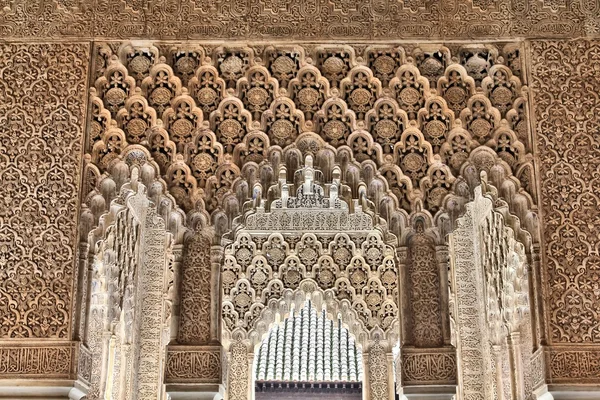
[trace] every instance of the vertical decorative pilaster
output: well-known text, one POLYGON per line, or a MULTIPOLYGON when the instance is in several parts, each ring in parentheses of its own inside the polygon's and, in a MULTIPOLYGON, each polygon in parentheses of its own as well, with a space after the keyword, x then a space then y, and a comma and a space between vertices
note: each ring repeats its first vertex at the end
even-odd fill
POLYGON ((521 342, 519 332, 513 332, 508 337, 508 349, 510 365, 512 385, 513 389, 512 395, 514 400, 524 400, 525 398, 523 380, 523 374, 522 361, 520 352, 521 342))
POLYGON ((447 245, 438 245, 436 248, 436 258, 439 269, 440 295, 441 309, 446 311, 441 312, 443 341, 445 345, 449 345, 451 341, 450 323, 448 310, 449 308, 449 290, 448 285, 449 263, 449 254, 447 245))
POLYGON ((398 265, 398 277, 399 281, 398 285, 401 290, 399 290, 399 311, 401 334, 400 336, 402 341, 401 346, 403 345, 409 335, 410 329, 409 331, 408 322, 410 317, 409 302, 409 294, 407 290, 403 290, 406 286, 407 279, 408 279, 406 270, 408 259, 408 247, 396 247, 396 254, 398 265))
POLYGON ((87 242, 81 241, 79 245, 79 249, 78 253, 79 257, 78 262, 77 287, 78 287, 77 292, 78 299, 74 302, 77 308, 74 311, 74 318, 75 338, 83 342, 85 341, 88 305, 89 281, 91 274, 89 266, 89 260, 90 246, 87 242))
POLYGON ((210 282, 210 288, 211 308, 210 325, 211 329, 210 336, 212 341, 220 341, 221 323, 221 266, 223 261, 224 251, 222 246, 216 245, 212 245, 210 252, 211 269, 210 282))
POLYGON ((174 341, 177 337, 180 319, 180 311, 181 295, 179 289, 181 286, 181 272, 183 261, 183 245, 179 244, 172 247, 172 281, 167 288, 167 298, 171 303, 169 327, 169 342, 174 341))
POLYGON ((164 301, 163 294, 166 263, 166 257, 167 237, 164 220, 159 216, 153 208, 149 208, 145 220, 145 229, 143 236, 142 258, 138 294, 138 302, 140 306, 139 323, 138 362, 136 374, 137 380, 135 387, 136 398, 140 400, 155 399, 160 392, 161 394, 164 372, 163 346, 167 345, 163 342, 162 337, 164 318, 164 301))
POLYGON ((249 400, 250 380, 250 376, 249 372, 252 368, 248 366, 248 357, 247 346, 241 341, 237 341, 231 344, 229 354, 229 365, 228 380, 229 388, 228 392, 229 400, 249 400))
POLYGON ((484 345, 488 345, 488 340, 484 326, 484 311, 481 274, 478 270, 478 255, 475 238, 476 232, 474 215, 478 210, 473 210, 476 206, 472 203, 467 205, 467 210, 464 216, 457 220, 457 227, 450 237, 450 250, 453 255, 451 262, 452 281, 456 284, 453 290, 454 294, 456 326, 456 341, 458 364, 458 400, 468 399, 479 400, 487 399, 486 392, 486 371, 491 367, 485 363, 484 345))
POLYGON ((390 386, 388 367, 388 358, 385 350, 380 343, 377 342, 370 347, 368 355, 368 368, 369 394, 369 400, 389 400, 390 394, 390 387, 393 387, 393 382, 390 386))
POLYGON ((212 236, 206 232, 198 233, 187 243, 183 263, 181 289, 181 308, 178 341, 183 344, 206 344, 210 342, 212 337, 216 337, 217 329, 213 327, 219 323, 213 323, 215 316, 215 301, 212 297, 213 291, 213 265, 211 255, 212 236))

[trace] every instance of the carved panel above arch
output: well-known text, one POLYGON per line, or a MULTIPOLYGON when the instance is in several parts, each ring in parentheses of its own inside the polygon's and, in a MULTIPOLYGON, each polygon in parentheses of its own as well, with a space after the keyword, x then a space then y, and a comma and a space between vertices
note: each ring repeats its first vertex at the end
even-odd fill
POLYGON ((222 316, 227 338, 246 338, 262 334, 260 323, 265 313, 269 313, 283 299, 300 290, 310 296, 315 292, 321 293, 326 301, 334 301, 346 310, 352 310, 354 321, 350 331, 360 332, 357 340, 365 342, 376 337, 391 344, 397 338, 398 308, 398 274, 393 247, 386 244, 387 234, 376 224, 377 218, 373 213, 364 211, 357 199, 351 205, 338 197, 341 185, 338 181, 321 185, 311 180, 319 171, 312 168, 312 158, 308 155, 304 167, 298 171, 301 179, 296 186, 281 179, 278 188, 271 188, 282 194, 270 202, 258 201, 254 209, 246 213, 240 226, 232 237, 232 243, 226 247, 221 273, 223 297, 222 316))

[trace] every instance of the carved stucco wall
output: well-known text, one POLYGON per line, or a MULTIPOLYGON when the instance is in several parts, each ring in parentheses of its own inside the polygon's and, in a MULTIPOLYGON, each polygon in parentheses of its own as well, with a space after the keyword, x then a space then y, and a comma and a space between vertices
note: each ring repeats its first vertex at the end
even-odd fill
POLYGON ((421 0, 221 0, 111 0, 97 1, 75 0, 0 0, 0 37, 86 37, 192 39, 236 38, 255 40, 286 37, 313 39, 350 38, 370 39, 411 38, 484 38, 497 39, 501 37, 568 37, 597 34, 600 30, 600 4, 594 0, 445 0, 441 1, 421 0))
MULTIPOLYGON (((88 65, 90 61, 90 47, 87 42, 71 44, 0 44, 0 171, 0 270, 2 275, 0 291, 1 322, 0 377, 4 378, 24 375, 65 378, 74 376, 75 347, 72 343, 77 249, 77 217, 88 65), (61 340, 51 344, 46 339, 61 340)), ((600 294, 598 185, 600 113, 598 95, 600 91, 600 42, 579 39, 574 41, 536 41, 528 43, 529 71, 541 184, 541 202, 545 243, 543 251, 545 326, 547 342, 551 345, 546 353, 550 382, 589 382, 600 377, 600 317, 598 313, 600 294)), ((159 23, 144 19, 140 11, 146 3, 119 4, 96 10, 82 6, 67 18, 68 4, 37 6, 33 3, 0 1, 1 36, 74 35, 136 36, 141 35, 192 37, 231 35, 234 28, 225 17, 213 20, 221 24, 219 28, 204 34, 183 23, 187 32, 161 30, 160 23, 169 24, 169 16, 159 23), (117 18, 134 22, 131 31, 113 20, 117 18), (136 33, 136 21, 144 28, 136 33)), ((547 17, 535 19, 535 29, 529 26, 528 36, 540 34, 543 18, 558 20, 564 16, 574 28, 563 35, 581 33, 598 22, 583 16, 595 5, 592 1, 584 11, 575 2, 567 8, 558 1, 530 1, 530 11, 547 17), (560 11, 552 14, 551 5, 560 11)), ((336 36, 328 25, 303 20, 298 24, 288 23, 290 33, 309 35, 302 30, 311 25, 319 37, 336 36)), ((387 5, 386 17, 417 21, 406 1, 387 5)), ((356 11, 351 4, 335 9, 335 2, 317 5, 318 10, 327 9, 351 22, 356 11)), ((343 34, 369 38, 376 35, 375 24, 343 34)), ((255 25, 242 19, 241 36, 261 37, 255 25)), ((519 24, 509 18, 500 31, 502 35, 514 35, 519 24)), ((197 21, 206 21, 211 12, 197 1, 197 21)), ((436 15, 431 21, 442 19, 440 9, 422 8, 416 0, 412 6, 436 15)), ((432 36, 451 35, 437 30, 443 25, 431 22, 432 36)), ((263 10, 280 7, 261 3, 247 7, 263 10)), ((464 15, 496 15, 477 12, 469 5, 464 15)), ((396 35, 409 37, 414 34, 408 30, 396 35)), ((364 10, 363 2, 357 2, 356 8, 364 10)), ((293 9, 294 5, 285 3, 282 8, 293 9)), ((324 19, 315 12, 315 22, 324 19)))
POLYGON ((77 233, 79 183, 82 165, 83 131, 85 121, 87 76, 90 48, 88 43, 40 44, 0 43, 0 336, 0 378, 19 377, 25 374, 64 378, 73 377, 75 347, 70 343, 73 327, 74 287, 77 277, 76 267, 78 238, 77 233))
POLYGON ((600 225, 600 41, 575 40, 571 41, 535 41, 531 43, 531 70, 541 187, 541 202, 545 248, 542 255, 546 281, 543 293, 546 300, 547 341, 551 346, 545 357, 551 382, 596 382, 600 376, 600 239, 600 225))

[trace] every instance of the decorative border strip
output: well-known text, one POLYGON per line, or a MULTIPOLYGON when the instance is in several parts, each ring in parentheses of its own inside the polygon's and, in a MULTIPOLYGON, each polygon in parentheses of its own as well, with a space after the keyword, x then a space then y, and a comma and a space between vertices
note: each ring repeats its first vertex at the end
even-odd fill
POLYGON ((7 342, 0 344, 0 379, 46 378, 75 379, 75 366, 74 362, 78 346, 78 342, 70 342, 50 345, 42 344, 35 345, 27 344, 21 345, 7 342))
POLYGON ((402 356, 402 382, 404 386, 427 384, 455 384, 457 380, 456 351, 454 348, 434 348, 430 349, 418 348, 404 348, 401 350, 402 356))
POLYGON ((570 347, 553 347, 545 348, 545 355, 547 370, 548 383, 578 383, 598 383, 600 376, 600 349, 596 346, 577 346, 577 350, 570 347))
POLYGON ((213 383, 218 384, 222 383, 222 363, 223 355, 221 346, 168 346, 167 353, 165 371, 165 383, 213 383))

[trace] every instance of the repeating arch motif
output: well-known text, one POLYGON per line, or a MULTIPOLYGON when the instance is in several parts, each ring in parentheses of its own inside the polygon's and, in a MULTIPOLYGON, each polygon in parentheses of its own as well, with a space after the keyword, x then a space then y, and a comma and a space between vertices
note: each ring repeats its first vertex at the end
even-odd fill
MULTIPOLYGON (((415 49, 411 53, 401 48, 370 48, 359 50, 346 46, 277 48, 221 47, 214 49, 180 49, 178 54, 196 54, 194 69, 183 75, 173 51, 163 54, 157 49, 139 52, 133 45, 125 45, 118 56, 105 47, 100 55, 105 61, 99 73, 91 99, 94 118, 88 147, 94 155, 93 161, 104 173, 110 162, 128 146, 139 144, 149 149, 160 168, 159 175, 170 184, 168 188, 184 211, 205 210, 230 228, 236 215, 225 212, 235 198, 239 209, 250 196, 242 197, 237 179, 244 179, 251 187, 258 181, 266 188, 277 180, 276 175, 255 174, 255 168, 277 170, 283 162, 291 170, 308 154, 313 155, 319 169, 328 177, 336 164, 341 166, 341 179, 352 184, 351 190, 357 195, 360 182, 378 193, 375 208, 383 203, 395 204, 396 211, 384 214, 389 225, 399 209, 414 212, 418 198, 432 214, 443 212, 443 198, 456 190, 455 186, 475 147, 489 147, 509 166, 506 174, 524 180, 517 192, 526 193, 534 179, 524 105, 527 100, 522 88, 512 49, 506 48, 511 64, 505 66, 501 48, 487 49, 485 63, 481 52, 470 49, 458 50, 459 57, 453 59, 448 49, 440 48, 438 52, 415 49), (365 162, 374 162, 374 174, 356 174, 365 162), (402 174, 388 172, 395 163, 402 174), (401 176, 409 176, 412 186, 407 186, 401 176), (380 185, 372 184, 373 179, 387 182, 380 185), (327 149, 330 157, 317 156, 327 149), (182 162, 190 168, 172 167, 182 162), (216 168, 229 162, 231 167, 216 168), (245 168, 253 162, 257 167, 245 168)), ((491 165, 477 165, 478 169, 489 169, 491 165)))
MULTIPOLYGON (((530 242, 538 238, 532 182, 535 178, 524 104, 527 100, 518 76, 500 55, 491 56, 481 65, 478 54, 460 51, 454 59, 445 47, 438 51, 324 46, 311 48, 239 47, 180 49, 180 54, 199 54, 194 69, 182 74, 173 53, 133 52, 149 66, 143 70, 103 49, 105 63, 91 92, 92 122, 89 136, 85 207, 92 228, 136 166, 152 200, 181 244, 185 236, 210 225, 214 244, 225 237, 225 249, 219 261, 205 253, 193 264, 191 280, 213 285, 218 278, 224 294, 218 302, 227 343, 254 340, 265 328, 260 322, 280 300, 303 288, 307 293, 318 292, 356 313, 351 321, 362 332, 356 340, 381 340, 387 349, 398 337, 400 313, 412 314, 413 335, 406 335, 408 371, 418 371, 424 364, 439 365, 441 369, 403 376, 405 384, 455 383, 456 361, 450 338, 451 319, 446 310, 448 288, 446 235, 451 232, 486 172, 508 214, 516 215, 531 236, 518 238, 530 242), (412 292, 400 289, 410 280, 412 292), (213 271, 215 262, 222 264, 220 273, 213 271), (426 308, 430 318, 420 318, 426 308)), ((188 285, 179 296, 188 300, 181 309, 179 337, 190 343, 208 343, 218 331, 213 312, 203 314, 203 321, 210 321, 210 330, 193 323, 196 291, 188 285)), ((206 290, 201 293, 203 305, 214 307, 206 290)))

